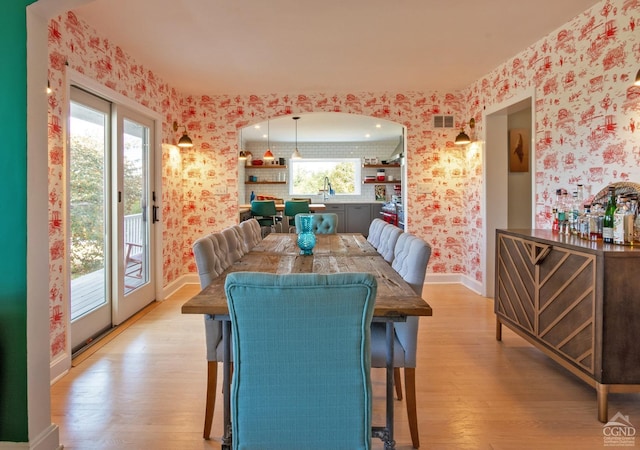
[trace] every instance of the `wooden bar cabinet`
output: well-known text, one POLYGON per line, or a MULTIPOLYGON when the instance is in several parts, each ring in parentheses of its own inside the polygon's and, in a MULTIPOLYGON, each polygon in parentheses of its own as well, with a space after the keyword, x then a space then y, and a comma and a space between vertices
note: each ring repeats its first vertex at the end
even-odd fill
POLYGON ((605 424, 608 420, 607 397, 609 392, 640 392, 640 246, 622 246, 583 240, 576 236, 555 233, 550 230, 496 230, 496 280, 495 289, 496 339, 502 340, 502 325, 506 326, 530 342, 568 370, 595 388, 597 393, 598 419, 605 424))

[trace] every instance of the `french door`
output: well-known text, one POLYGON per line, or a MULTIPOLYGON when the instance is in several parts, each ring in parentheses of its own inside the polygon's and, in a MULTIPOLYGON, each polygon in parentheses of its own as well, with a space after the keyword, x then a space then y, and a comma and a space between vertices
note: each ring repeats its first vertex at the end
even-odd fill
POLYGON ((70 281, 71 351, 76 352, 97 337, 129 317, 155 299, 152 244, 154 237, 151 216, 153 209, 153 120, 80 89, 71 87, 68 157, 68 254, 70 281))

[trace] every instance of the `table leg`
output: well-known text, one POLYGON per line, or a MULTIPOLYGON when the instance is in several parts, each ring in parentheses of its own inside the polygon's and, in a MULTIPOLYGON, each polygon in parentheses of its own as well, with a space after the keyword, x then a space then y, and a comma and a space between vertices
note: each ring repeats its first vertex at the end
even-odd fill
POLYGON ((223 351, 223 428, 224 432, 221 446, 223 450, 232 448, 232 434, 230 408, 231 386, 230 366, 231 364, 231 322, 228 320, 222 320, 222 327, 223 351))

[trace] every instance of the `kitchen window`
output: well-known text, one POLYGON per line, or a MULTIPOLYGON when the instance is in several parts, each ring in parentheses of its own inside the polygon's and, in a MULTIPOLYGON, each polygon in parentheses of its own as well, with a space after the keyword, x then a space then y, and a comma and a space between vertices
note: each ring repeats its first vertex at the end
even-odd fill
POLYGON ((290 168, 290 195, 313 195, 324 194, 323 189, 329 190, 329 185, 335 195, 361 195, 361 160, 357 158, 348 158, 322 159, 305 158, 289 160, 290 168))

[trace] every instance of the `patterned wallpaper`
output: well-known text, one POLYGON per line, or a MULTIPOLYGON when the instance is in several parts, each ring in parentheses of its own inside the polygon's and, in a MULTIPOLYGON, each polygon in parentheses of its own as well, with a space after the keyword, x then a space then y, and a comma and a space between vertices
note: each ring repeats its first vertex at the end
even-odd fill
MULTIPOLYGON (((526 90, 535 89, 535 201, 536 227, 551 228, 551 210, 556 188, 564 188, 571 192, 577 184, 583 184, 592 197, 608 184, 618 181, 640 181, 640 87, 632 85, 640 65, 640 21, 640 0, 605 0, 514 57, 475 83, 463 93, 464 101, 470 108, 470 115, 481 120, 483 108, 503 101, 526 90)), ((481 133, 483 124, 479 123, 481 133)))
POLYGON ((52 358, 65 347, 62 325, 64 281, 62 277, 64 246, 62 231, 64 160, 62 133, 64 99, 62 93, 65 61, 76 70, 164 115, 163 142, 174 143, 177 136, 169 128, 174 119, 186 124, 195 147, 185 150, 164 144, 162 153, 163 215, 163 281, 166 286, 184 274, 196 272, 190 245, 199 235, 228 226, 237 220, 237 164, 236 129, 275 116, 321 111, 337 111, 383 118, 407 125, 409 229, 434 245, 429 267, 431 273, 460 274, 481 282, 480 254, 482 241, 482 153, 472 148, 467 152, 452 151, 456 130, 432 129, 431 122, 433 114, 455 114, 457 127, 474 116, 477 136, 483 136, 483 110, 528 90, 535 89, 535 138, 536 222, 539 227, 549 228, 552 194, 559 187, 572 188, 578 181, 590 187, 593 195, 611 181, 640 181, 640 88, 630 86, 640 64, 640 0, 605 0, 512 58, 461 92, 447 93, 430 91, 418 92, 274 93, 261 95, 183 96, 161 81, 161 76, 140 64, 71 13, 49 22, 50 76, 55 93, 50 98, 50 265, 52 358), (226 195, 213 195, 213 187, 224 183, 226 195))
MULTIPOLYGON (((51 357, 55 357, 66 350, 65 324, 66 296, 64 261, 66 246, 64 238, 66 164, 64 146, 64 131, 66 116, 65 71, 67 66, 117 92, 161 114, 163 118, 163 142, 174 142, 174 137, 170 125, 178 117, 181 110, 179 93, 165 83, 150 69, 132 59, 124 50, 98 34, 71 11, 50 21, 48 31, 49 61, 49 77, 52 93, 48 98, 49 104, 48 134, 49 144, 49 266, 51 357)), ((182 217, 181 211, 182 193, 180 156, 175 154, 177 147, 163 146, 162 152, 163 200, 163 219, 165 226, 163 236, 163 260, 172 262, 171 250, 178 251, 182 246, 181 227, 172 224, 180 224, 182 217)), ((165 284, 183 274, 180 264, 174 264, 164 268, 165 284)))

